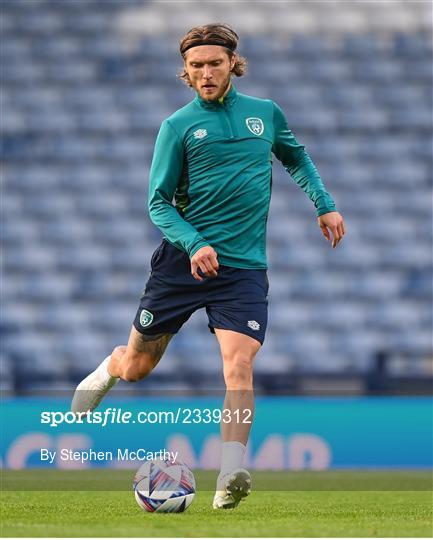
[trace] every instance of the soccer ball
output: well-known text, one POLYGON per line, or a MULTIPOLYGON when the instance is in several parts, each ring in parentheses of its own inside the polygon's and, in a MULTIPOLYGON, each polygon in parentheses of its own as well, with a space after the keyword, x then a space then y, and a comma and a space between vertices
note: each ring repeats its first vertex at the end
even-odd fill
POLYGON ((134 478, 133 486, 135 498, 140 507, 147 512, 157 512, 164 513, 183 512, 189 507, 193 500, 195 495, 195 480, 192 472, 185 464, 175 461, 160 459, 145 462, 139 469, 134 478))

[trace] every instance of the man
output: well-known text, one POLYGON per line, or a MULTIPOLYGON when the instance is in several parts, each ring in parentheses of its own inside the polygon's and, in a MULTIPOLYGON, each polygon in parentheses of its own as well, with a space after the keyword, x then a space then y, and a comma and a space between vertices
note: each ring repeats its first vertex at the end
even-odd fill
MULTIPOLYGON (((215 333, 220 347, 227 390, 224 408, 233 411, 237 409, 253 411, 253 360, 264 340, 267 321, 267 299, 268 285, 266 273, 265 233, 271 191, 272 153, 282 162, 286 169, 314 203, 322 232, 335 248, 345 234, 344 223, 309 156, 288 129, 283 112, 274 102, 239 94, 231 81, 232 75, 242 76, 247 61, 236 54, 238 36, 227 24, 212 24, 191 29, 180 43, 180 52, 184 61, 184 69, 181 78, 198 93, 194 99, 163 122, 157 139, 150 173, 149 210, 151 219, 164 235, 164 240, 152 256, 151 273, 130 334, 128 345, 115 348, 96 370, 79 384, 71 406, 75 412, 93 410, 117 380, 136 381, 148 375, 160 360, 171 338, 196 309, 206 307, 210 330, 215 333)), ((222 461, 213 508, 234 508, 251 490, 251 477, 242 466, 250 425, 242 420, 221 425, 222 439, 222 461)))

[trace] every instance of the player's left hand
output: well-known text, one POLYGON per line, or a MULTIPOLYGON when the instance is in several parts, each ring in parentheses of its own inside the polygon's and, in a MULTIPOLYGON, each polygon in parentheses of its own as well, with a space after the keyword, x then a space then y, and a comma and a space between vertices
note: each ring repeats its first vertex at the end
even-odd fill
POLYGON ((332 241, 332 248, 335 248, 342 239, 346 232, 343 218, 339 212, 329 212, 318 217, 318 223, 321 229, 323 234, 328 241, 332 241))

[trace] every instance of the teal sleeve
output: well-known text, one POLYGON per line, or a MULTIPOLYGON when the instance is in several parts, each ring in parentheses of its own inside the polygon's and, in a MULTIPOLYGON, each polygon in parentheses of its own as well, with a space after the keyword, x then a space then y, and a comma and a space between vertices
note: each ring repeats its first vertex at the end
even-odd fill
POLYGON ((336 211, 335 204, 332 198, 326 190, 322 180, 318 172, 316 167, 308 154, 305 150, 303 145, 299 144, 288 127, 283 111, 273 102, 274 112, 274 140, 272 151, 279 161, 281 161, 286 170, 297 184, 303 189, 315 206, 317 216, 330 212, 336 211))
POLYGON ((150 218, 168 240, 183 249, 191 258, 198 249, 208 244, 191 224, 184 220, 173 204, 173 196, 182 176, 184 161, 183 146, 179 136, 167 119, 162 124, 156 141, 150 174, 148 205, 150 218))

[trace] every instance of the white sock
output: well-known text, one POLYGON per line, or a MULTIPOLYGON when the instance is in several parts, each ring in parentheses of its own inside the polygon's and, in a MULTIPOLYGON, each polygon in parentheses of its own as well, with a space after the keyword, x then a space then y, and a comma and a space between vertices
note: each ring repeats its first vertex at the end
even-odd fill
POLYGON ((84 379, 80 383, 77 387, 71 405, 71 410, 74 412, 82 412, 90 411, 97 407, 104 396, 119 380, 119 378, 111 376, 108 371, 108 364, 111 358, 111 354, 91 373, 84 379))
POLYGON ((118 381, 120 379, 117 377, 113 377, 109 374, 108 369, 108 365, 111 359, 111 355, 108 355, 103 361, 96 369, 94 372, 97 376, 99 380, 105 384, 113 383, 118 381))
POLYGON ((222 482, 227 474, 230 473, 236 469, 242 468, 243 459, 246 451, 246 447, 243 443, 236 441, 231 441, 227 442, 223 442, 221 446, 221 471, 217 480, 217 490, 222 490, 223 486, 222 482))

